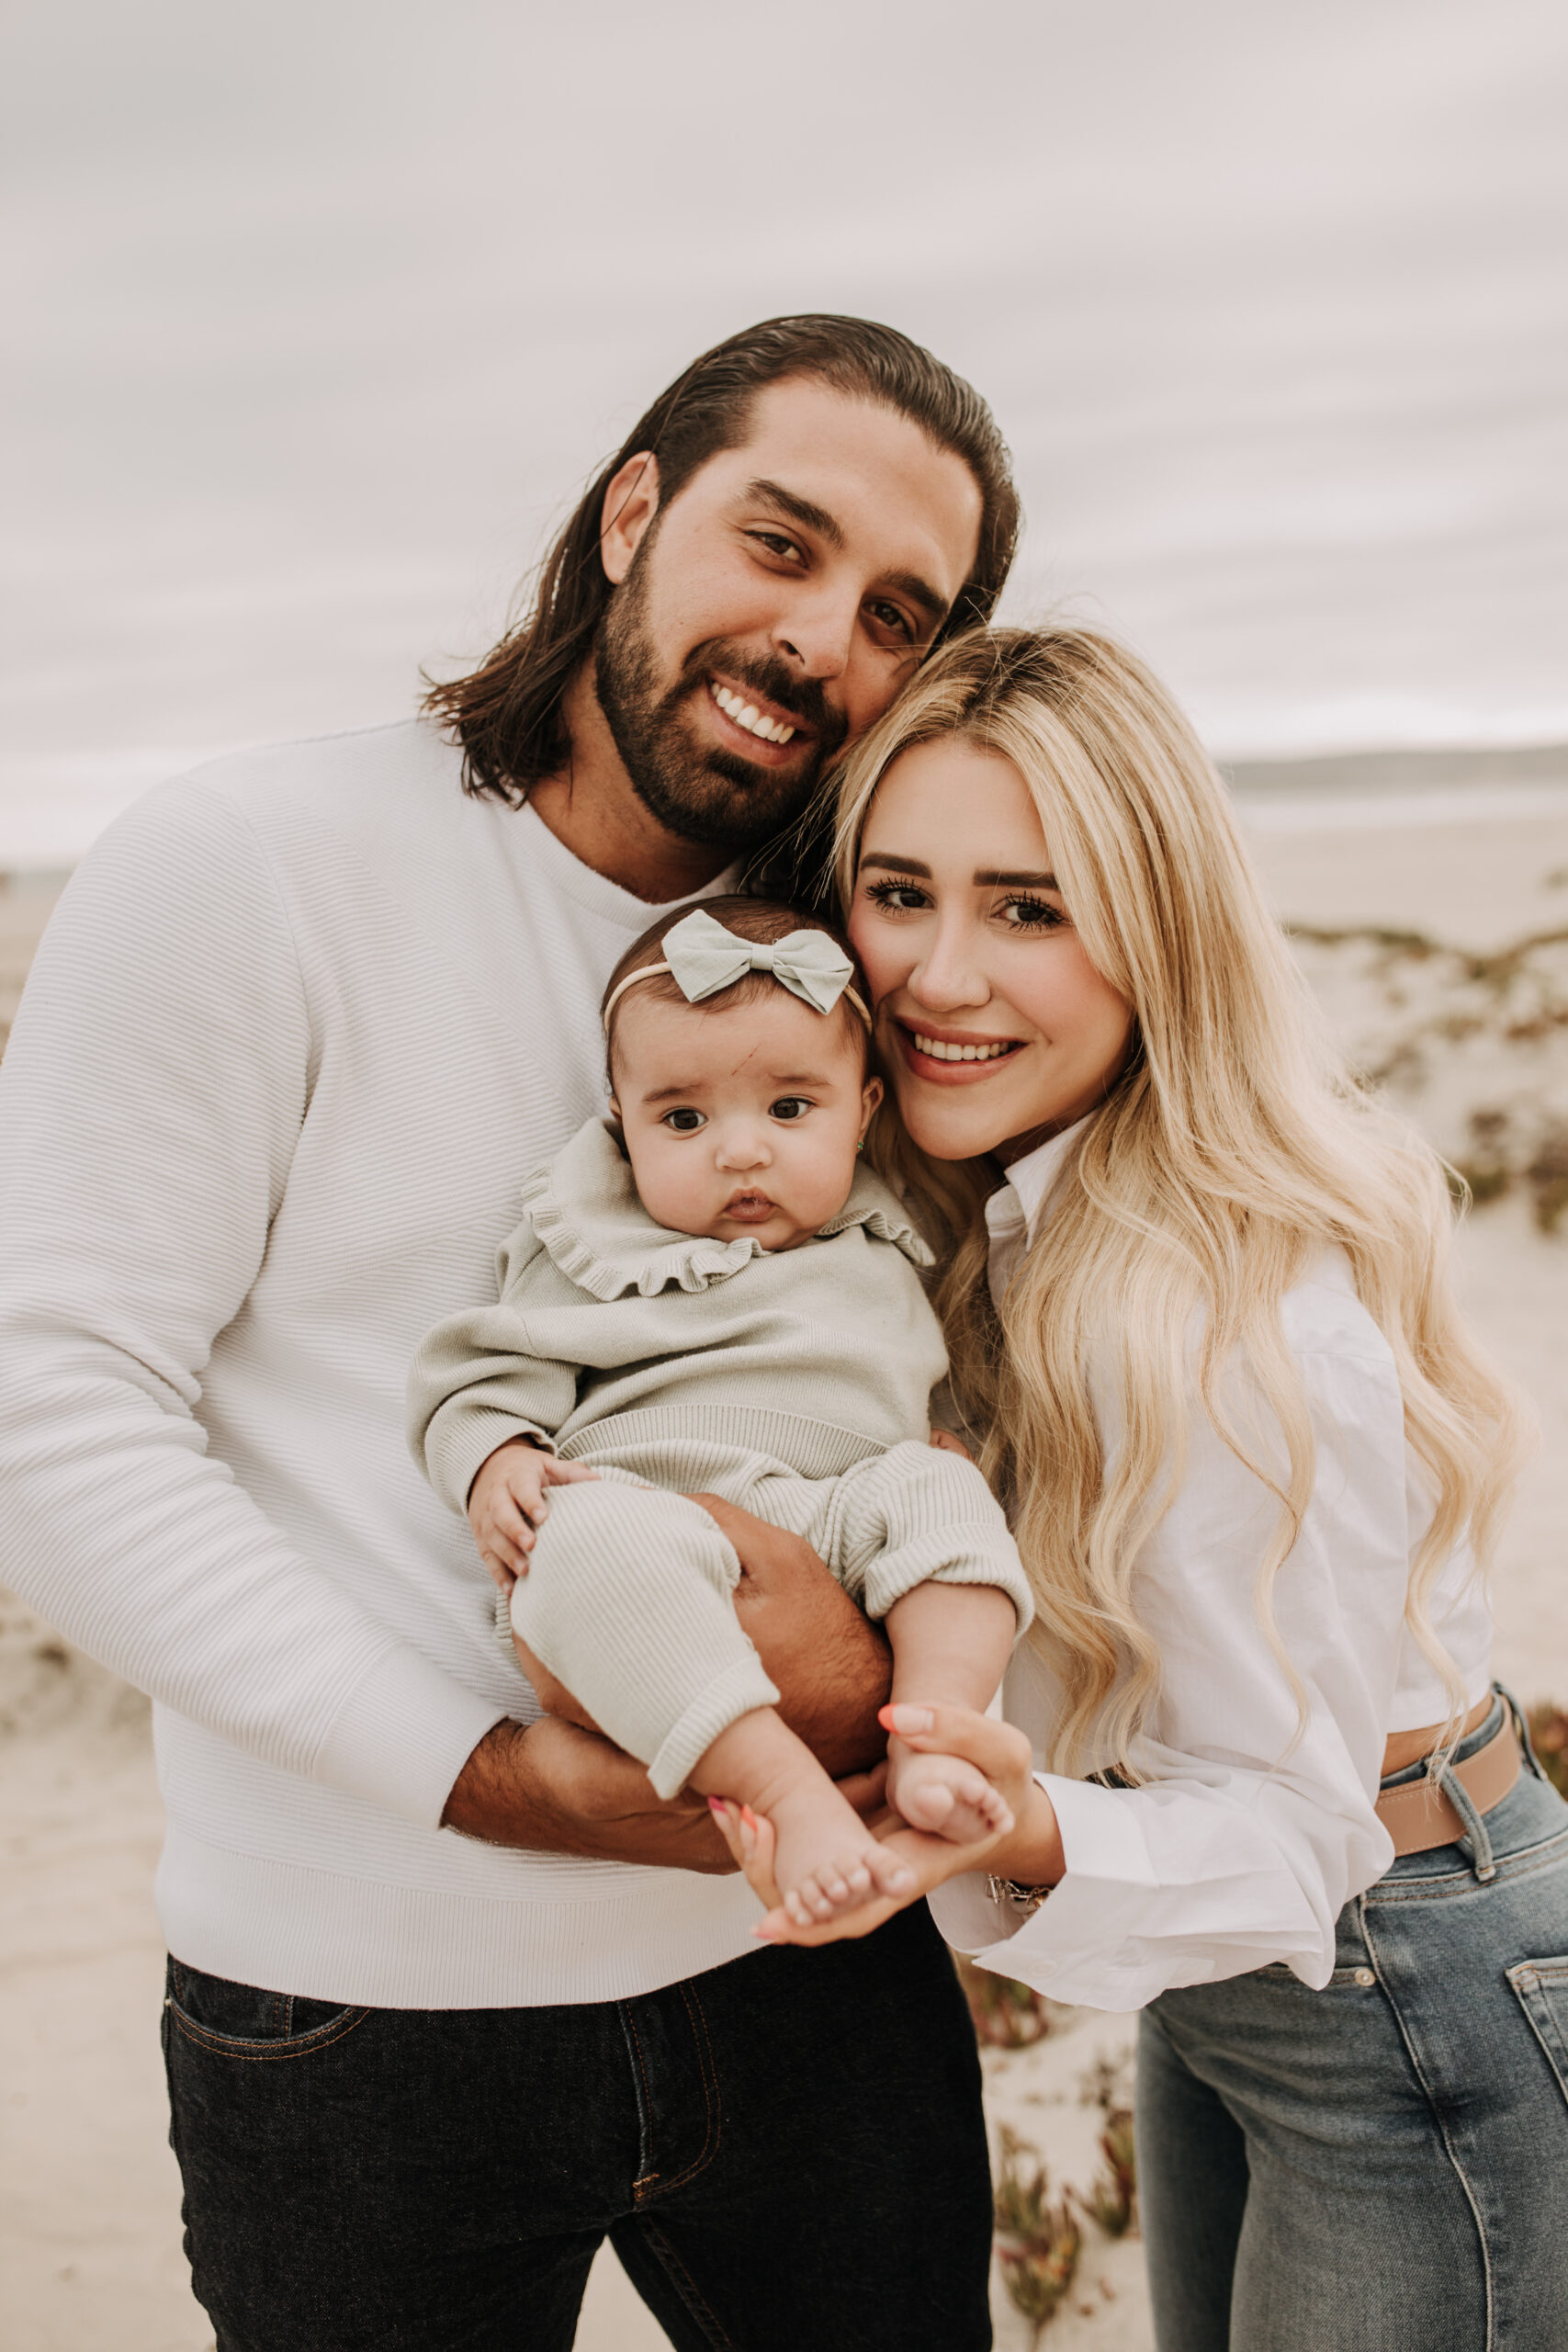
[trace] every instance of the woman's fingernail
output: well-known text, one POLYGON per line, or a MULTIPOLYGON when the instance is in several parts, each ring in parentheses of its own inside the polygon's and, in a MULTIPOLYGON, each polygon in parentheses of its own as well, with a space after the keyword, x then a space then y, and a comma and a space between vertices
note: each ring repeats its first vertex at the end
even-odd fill
POLYGON ((744 1826, 753 1833, 757 1830, 758 1826, 756 1817, 749 1804, 744 1804, 740 1807, 739 1817, 744 1826))
POLYGON ((916 1735, 931 1731, 935 1724, 932 1709, 906 1703, 886 1706, 880 1711, 878 1720, 884 1728, 899 1735, 916 1735))
POLYGON ((724 1801, 716 1796, 710 1795, 707 1800, 710 1811, 716 1815, 722 1816, 725 1811, 724 1801))

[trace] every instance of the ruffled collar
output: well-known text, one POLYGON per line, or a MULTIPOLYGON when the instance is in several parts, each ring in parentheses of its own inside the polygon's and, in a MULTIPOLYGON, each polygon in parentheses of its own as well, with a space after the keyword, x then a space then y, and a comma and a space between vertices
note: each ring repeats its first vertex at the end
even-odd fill
MULTIPOLYGON (((652 1222, 636 1193, 628 1164, 608 1122, 595 1118, 583 1126, 550 1164, 529 1178, 523 1188, 523 1203, 541 1243, 562 1273, 604 1303, 632 1292, 649 1297, 673 1286, 693 1294, 728 1278, 764 1251, 754 1238, 718 1239, 673 1232, 652 1222)), ((819 1238, 829 1238, 857 1226, 895 1247, 918 1269, 932 1263, 931 1254, 885 1183, 868 1169, 861 1167, 843 1207, 821 1228, 819 1238)))

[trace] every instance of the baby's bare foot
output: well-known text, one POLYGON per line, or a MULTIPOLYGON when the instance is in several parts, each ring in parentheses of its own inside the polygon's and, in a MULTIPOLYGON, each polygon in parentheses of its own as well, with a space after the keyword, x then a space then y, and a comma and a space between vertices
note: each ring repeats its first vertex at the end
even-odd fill
POLYGON ((798 1926, 818 1925, 880 1894, 900 1895, 914 1886, 913 1873, 872 1836, 851 1806, 824 1775, 818 1786, 809 1782, 776 1795, 766 1808, 776 1837, 774 1873, 785 1910, 798 1926))
POLYGON ((1006 1831, 1013 1826, 1010 1810, 998 1792, 975 1767, 957 1758, 938 1754, 916 1754, 896 1740, 891 1745, 887 1792, 889 1802, 910 1826, 965 1845, 1006 1831))

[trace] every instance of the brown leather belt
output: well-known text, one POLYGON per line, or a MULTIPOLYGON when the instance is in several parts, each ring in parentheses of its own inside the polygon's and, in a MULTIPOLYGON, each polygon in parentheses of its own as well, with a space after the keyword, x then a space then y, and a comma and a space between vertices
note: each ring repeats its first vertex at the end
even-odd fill
MULTIPOLYGON (((1396 1857, 1432 1849, 1458 1841, 1467 1827, 1458 1810, 1436 1781, 1427 1776, 1380 1793, 1375 1810, 1393 1840, 1396 1857)), ((1504 1722, 1493 1738, 1466 1759, 1449 1768, 1470 1797, 1478 1814, 1484 1815, 1512 1791, 1521 1770, 1522 1757, 1512 1714, 1506 1711, 1504 1722)))

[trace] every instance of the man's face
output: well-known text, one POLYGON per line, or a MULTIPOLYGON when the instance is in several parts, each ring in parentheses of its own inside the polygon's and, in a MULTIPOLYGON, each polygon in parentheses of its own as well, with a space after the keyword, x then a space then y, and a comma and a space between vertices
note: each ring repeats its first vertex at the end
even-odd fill
POLYGON ((618 752, 638 795, 668 831, 685 840, 744 851, 772 837, 807 804, 831 763, 886 710, 914 673, 971 570, 976 550, 983 502, 968 466, 894 410, 849 400, 810 379, 771 385, 754 401, 747 441, 709 459, 638 532, 605 530, 604 562, 617 587, 601 624, 596 648, 596 690, 618 752))

